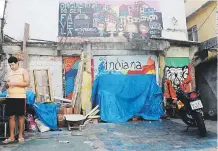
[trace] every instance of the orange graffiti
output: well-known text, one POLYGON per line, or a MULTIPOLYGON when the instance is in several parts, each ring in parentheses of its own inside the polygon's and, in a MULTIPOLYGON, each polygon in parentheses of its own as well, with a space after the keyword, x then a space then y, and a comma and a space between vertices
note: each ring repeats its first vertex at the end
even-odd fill
POLYGON ((150 56, 147 62, 147 65, 142 66, 142 69, 140 70, 130 70, 129 69, 128 74, 146 74, 151 71, 154 70, 155 70, 155 62, 150 56))
POLYGON ((65 57, 63 58, 64 60, 64 67, 65 73, 69 71, 75 63, 76 61, 80 60, 80 57, 65 57))

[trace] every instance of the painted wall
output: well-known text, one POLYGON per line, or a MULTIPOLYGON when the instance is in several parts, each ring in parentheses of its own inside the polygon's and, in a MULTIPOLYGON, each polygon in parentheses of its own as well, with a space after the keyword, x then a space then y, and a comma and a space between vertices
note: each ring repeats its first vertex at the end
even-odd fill
POLYGON ((65 80, 64 78, 65 92, 65 98, 72 100, 73 92, 74 88, 74 84, 75 80, 78 70, 78 66, 80 61, 80 57, 63 57, 64 68, 64 72, 65 80))
POLYGON ((94 2, 88 3, 85 1, 81 1, 69 3, 64 1, 60 1, 59 10, 59 36, 62 37, 124 37, 128 39, 143 39, 151 37, 153 38, 157 37, 161 37, 162 26, 162 14, 159 8, 159 2, 149 2, 143 1, 137 2, 131 1, 133 2, 123 3, 122 1, 114 3, 113 1, 109 2, 94 2))
POLYGON ((157 56, 153 55, 136 55, 134 56, 95 56, 94 59, 94 78, 95 78, 99 75, 103 74, 106 72, 108 72, 116 74, 156 74, 157 76, 157 83, 158 81, 158 65, 157 56))
POLYGON ((191 91, 193 89, 192 86, 192 80, 191 69, 189 65, 189 58, 178 58, 180 57, 175 58, 171 57, 173 58, 165 58, 165 62, 166 64, 164 72, 165 73, 164 76, 164 97, 167 98, 176 98, 176 91, 181 85, 182 83, 182 88, 187 92, 191 91))
POLYGON ((211 0, 185 0, 185 7, 186 17, 187 17, 193 13, 203 5, 207 2, 211 0))
POLYGON ((195 25, 197 25, 198 32, 198 36, 199 42, 202 42, 208 40, 208 39, 216 37, 216 29, 217 25, 216 18, 216 7, 217 2, 215 1, 212 2, 212 3, 203 9, 198 12, 197 14, 190 18, 187 22, 187 30, 195 25), (208 17, 209 15, 209 19, 208 17))
MULTIPOLYGON (((54 96, 61 97, 63 97, 62 86, 62 57, 44 56, 38 56, 30 55, 29 60, 29 67, 30 71, 34 69, 49 69, 51 74, 52 88, 53 88, 54 96)), ((31 85, 33 88, 33 81, 31 78, 31 85)), ((31 77, 33 77, 32 73, 31 72, 31 77)))
MULTIPOLYGON (((139 19, 141 12, 148 15, 141 18, 144 20, 149 20, 147 23, 150 29, 154 28, 154 30, 149 30, 149 34, 146 34, 147 30, 148 30, 146 26, 137 24, 137 25, 130 24, 127 30, 133 33, 139 32, 139 26, 140 28, 142 37, 146 37, 148 35, 154 35, 161 36, 165 38, 186 40, 186 27, 184 5, 184 0, 163 0, 165 1, 159 0, 154 1, 150 0, 143 0, 143 7, 137 15, 136 11, 131 11, 130 12, 131 8, 126 8, 126 4, 134 6, 134 0, 129 0, 117 3, 119 1, 109 1, 103 0, 104 6, 110 5, 114 8, 109 11, 105 11, 103 16, 96 13, 92 16, 93 17, 97 16, 101 18, 105 18, 110 21, 110 23, 105 30, 110 29, 104 36, 108 36, 112 34, 116 37, 115 29, 122 33, 122 29, 121 24, 114 24, 115 22, 118 23, 123 20, 115 17, 115 12, 119 11, 119 16, 123 18, 127 18, 131 21, 131 17, 135 19, 134 21, 135 23, 139 19), (160 35, 161 22, 163 26, 162 32, 160 35), (132 14, 127 16, 127 12, 132 14), (162 13, 162 22, 160 21, 161 17, 162 13)), ((6 19, 5 34, 6 34, 18 40, 23 40, 24 23, 26 22, 30 24, 30 38, 42 39, 55 41, 58 36, 58 24, 60 27, 59 16, 59 0, 27 0, 9 0, 8 3, 6 13, 6 19)), ((91 20, 91 11, 89 14, 88 12, 93 10, 86 9, 88 15, 80 15, 71 19, 76 19, 76 24, 72 25, 72 21, 70 18, 68 23, 61 22, 65 24, 65 29, 68 25, 68 35, 70 35, 72 30, 69 28, 81 26, 85 28, 90 26, 104 28, 104 26, 101 22, 97 22, 98 18, 94 19, 94 25, 93 23, 93 19, 91 20), (88 20, 90 20, 89 24, 82 24, 88 20)), ((60 3, 69 2, 69 0, 61 0, 60 3)), ((71 14, 74 14, 75 9, 71 9, 71 14)), ((76 2, 82 2, 78 0, 74 1, 71 0, 71 3, 76 2)), ((86 32, 92 33, 88 28, 86 32)), ((77 32, 81 32, 86 30, 80 31, 78 28, 77 32)), ((134 36, 132 35, 124 35, 125 36, 134 36)), ((99 9, 94 11, 99 12, 99 9)), ((104 9, 108 9, 105 6, 104 9)), ((138 4, 136 8, 137 10, 138 6, 138 4)), ((99 7, 94 7, 97 9, 99 7)), ((124 25, 125 23, 125 19, 124 20, 124 25)))

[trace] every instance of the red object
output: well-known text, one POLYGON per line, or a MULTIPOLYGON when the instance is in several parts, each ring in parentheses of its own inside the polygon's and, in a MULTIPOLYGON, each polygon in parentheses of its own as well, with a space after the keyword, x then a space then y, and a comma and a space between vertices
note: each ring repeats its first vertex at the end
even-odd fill
POLYGON ((186 79, 182 81, 181 86, 180 84, 180 88, 186 92, 190 92, 192 89, 192 84, 191 86, 192 79, 191 70, 191 66, 189 63, 188 68, 188 75, 186 79))
POLYGON ((195 92, 191 92, 190 94, 190 98, 193 99, 197 98, 197 93, 195 92))
POLYGON ((91 73, 92 83, 94 80, 94 59, 92 57, 91 62, 91 73))
POLYGON ((176 98, 176 93, 171 81, 167 79, 165 81, 165 96, 164 94, 165 98, 169 99, 168 98, 176 99, 177 97, 176 98))

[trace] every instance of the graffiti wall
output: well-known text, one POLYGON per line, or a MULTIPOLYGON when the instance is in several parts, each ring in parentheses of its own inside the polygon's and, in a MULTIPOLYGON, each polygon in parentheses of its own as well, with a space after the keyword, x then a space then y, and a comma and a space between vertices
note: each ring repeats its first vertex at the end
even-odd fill
POLYGON ((71 100, 73 95, 74 86, 74 82, 78 71, 78 66, 80 61, 80 57, 63 57, 64 69, 65 79, 64 84, 65 82, 65 96, 64 94, 65 98, 66 98, 71 100))
POLYGON ((188 58, 183 58, 185 59, 179 58, 175 58, 169 59, 171 58, 166 58, 166 64, 164 74, 165 72, 165 78, 164 76, 165 81, 164 86, 165 84, 165 97, 168 98, 176 98, 175 90, 176 91, 182 84, 182 88, 187 92, 192 90, 192 83, 191 85, 192 79, 191 70, 191 66, 192 65, 188 64, 187 59, 190 59, 188 58))
POLYGON ((157 56, 153 55, 137 55, 133 56, 98 56, 94 57, 94 78, 95 78, 99 75, 110 72, 110 73, 119 74, 156 74, 157 76, 157 82, 158 80, 158 65, 157 56))
POLYGON ((60 0, 59 7, 59 37, 124 37, 130 39, 143 39, 151 37, 161 37, 162 25, 162 15, 159 9, 159 1, 135 1, 131 0, 125 1, 108 1, 102 0, 99 2, 92 2, 88 3, 82 0, 60 0))

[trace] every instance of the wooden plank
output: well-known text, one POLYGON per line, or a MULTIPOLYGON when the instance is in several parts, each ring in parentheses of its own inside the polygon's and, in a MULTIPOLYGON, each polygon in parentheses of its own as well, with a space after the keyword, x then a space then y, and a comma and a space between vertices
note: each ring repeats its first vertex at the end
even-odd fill
POLYGON ((47 70, 48 80, 49 86, 50 84, 49 88, 50 98, 51 100, 50 101, 54 102, 54 95, 52 90, 51 77, 50 70, 47 70))
POLYGON ((54 96, 54 100, 55 99, 62 101, 63 104, 63 102, 72 103, 72 100, 67 99, 59 97, 54 96))
POLYGON ((72 105, 74 109, 74 113, 76 114, 80 114, 81 108, 81 104, 80 106, 81 102, 80 96, 81 88, 82 80, 82 76, 84 64, 83 65, 84 60, 83 58, 84 53, 82 52, 80 59, 81 57, 81 61, 80 61, 78 70, 77 75, 75 81, 75 85, 73 93, 72 104, 72 105))
POLYGON ((30 25, 26 23, 25 22, 24 29, 23 44, 23 54, 24 52, 23 66, 25 69, 28 69, 28 53, 26 47, 26 42, 28 41, 29 37, 29 31, 30 25))
POLYGON ((50 85, 41 85, 37 84, 38 87, 50 87, 50 85))
POLYGON ((37 85, 38 83, 36 75, 36 73, 33 69, 34 82, 34 86, 36 93, 36 101, 39 102, 40 102, 40 96, 37 85))
POLYGON ((54 101, 54 98, 52 88, 50 75, 50 71, 47 69, 35 69, 34 71, 33 69, 34 77, 34 86, 37 98, 37 101, 41 102, 39 101, 41 101, 40 96, 39 87, 42 87, 44 99, 44 101, 47 101, 47 94, 46 90, 48 87, 49 91, 49 101, 54 101), (39 72, 42 77, 42 83, 44 84, 40 85, 39 84, 36 73, 39 72), (47 78, 45 81, 44 77, 47 76, 47 78), (42 75, 45 73, 47 75, 42 75), (48 83, 46 84, 43 83, 48 83))
POLYGON ((97 115, 100 111, 101 110, 97 110, 95 111, 90 115, 93 116, 97 115))
MULTIPOLYGON (((42 86, 43 92, 44 101, 47 101, 46 91, 46 87, 44 86, 42 86)), ((45 82, 44 73, 43 71, 42 74, 42 84, 45 82)), ((38 87, 39 87, 39 86, 38 85, 38 87)))
POLYGON ((87 118, 92 119, 96 119, 101 117, 98 115, 94 116, 90 116, 87 118))
POLYGON ((92 115, 98 108, 100 106, 98 105, 90 111, 86 116, 92 115))
POLYGON ((46 71, 50 69, 48 69, 34 69, 34 71, 46 71))
POLYGON ((31 70, 32 76, 31 83, 32 81, 31 85, 32 83, 33 92, 36 94, 35 84, 36 85, 35 83, 34 70, 31 70))

